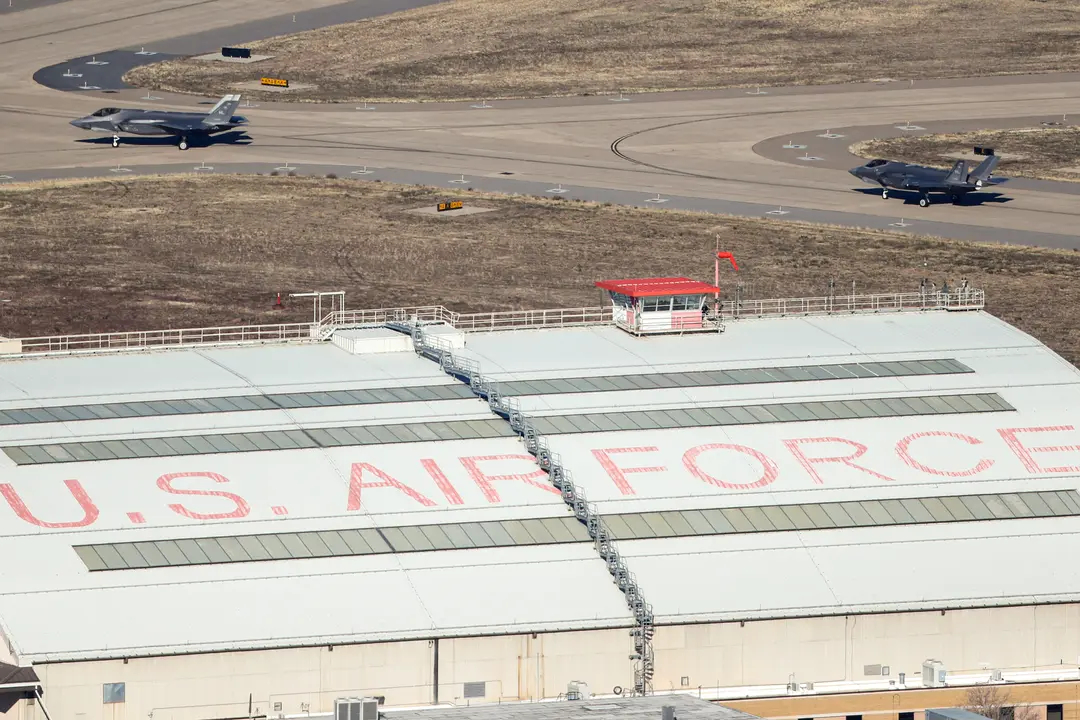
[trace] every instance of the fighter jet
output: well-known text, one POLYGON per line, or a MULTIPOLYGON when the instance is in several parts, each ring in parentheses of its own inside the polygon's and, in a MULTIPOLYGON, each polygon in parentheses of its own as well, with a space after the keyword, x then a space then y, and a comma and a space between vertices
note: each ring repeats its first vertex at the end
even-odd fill
POLYGON ((967 162, 963 160, 957 161, 950 171, 900 162, 874 159, 864 165, 849 170, 851 174, 867 183, 881 185, 883 198, 888 198, 890 189, 913 190, 920 194, 919 205, 924 208, 931 204, 930 193, 941 193, 949 195, 954 203, 961 201, 963 196, 991 184, 991 174, 999 161, 992 148, 976 148, 976 153, 988 156, 971 172, 967 173, 967 162))
POLYGON ((69 124, 82 129, 113 134, 112 147, 118 147, 121 139, 118 133, 147 136, 172 136, 178 138, 179 150, 187 150, 190 142, 203 139, 213 134, 224 132, 247 124, 247 118, 233 114, 238 106, 241 95, 225 95, 208 113, 155 110, 103 108, 85 117, 73 120, 69 124))

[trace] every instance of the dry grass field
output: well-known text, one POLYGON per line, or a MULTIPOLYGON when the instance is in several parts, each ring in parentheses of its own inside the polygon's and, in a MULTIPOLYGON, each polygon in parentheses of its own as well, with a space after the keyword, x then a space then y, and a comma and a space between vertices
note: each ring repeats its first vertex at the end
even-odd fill
POLYGON ((851 149, 853 153, 866 157, 880 157, 942 167, 950 167, 960 155, 969 154, 974 146, 993 147, 1002 158, 996 172, 1001 175, 1075 181, 1080 182, 1080 126, 1066 127, 1047 127, 902 137, 872 140, 854 145, 851 149))
POLYGON ((326 101, 462 99, 547 96, 735 86, 839 83, 883 78, 902 79, 1080 70, 1080 3, 1049 0, 712 0, 451 0, 445 3, 355 23, 251 43, 254 52, 276 57, 250 66, 183 59, 139 68, 127 74, 130 84, 164 90, 219 95, 267 74, 313 87, 271 95, 275 99, 326 101))
POLYGON ((914 290, 922 277, 952 285, 964 278, 988 291, 990 311, 1040 338, 1076 364, 1080 359, 1080 254, 1009 246, 965 243, 891 233, 540 199, 459 193, 468 205, 494 208, 493 212, 453 218, 405 212, 455 195, 433 189, 331 179, 254 176, 173 177, 0 187, 0 298, 13 298, 0 315, 0 335, 16 336, 307 320, 311 305, 294 301, 284 310, 272 309, 275 292, 344 289, 349 308, 441 303, 460 311, 600 305, 601 296, 592 283, 604 278, 661 275, 712 276, 711 254, 717 233, 739 261, 741 272, 726 271, 721 283, 730 297, 736 281, 744 283, 744 297, 824 295, 832 278, 840 290, 855 285, 858 292, 914 290))

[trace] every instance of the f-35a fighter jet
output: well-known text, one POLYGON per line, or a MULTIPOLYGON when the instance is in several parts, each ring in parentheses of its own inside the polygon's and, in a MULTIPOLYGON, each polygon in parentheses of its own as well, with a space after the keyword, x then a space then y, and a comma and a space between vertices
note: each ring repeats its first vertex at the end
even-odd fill
POLYGON ((976 154, 988 155, 972 172, 968 173, 966 161, 962 160, 956 162, 951 170, 946 170, 880 159, 871 160, 865 165, 850 169, 850 173, 865 182, 882 186, 882 198, 888 198, 890 189, 909 190, 920 193, 919 205, 926 208, 930 203, 930 193, 941 193, 949 195, 954 202, 958 202, 968 193, 978 190, 991 183, 991 174, 999 161, 992 148, 976 148, 976 154))
POLYGON ((208 113, 133 109, 103 108, 83 118, 72 120, 70 124, 81 129, 113 134, 113 147, 118 147, 121 139, 119 133, 147 136, 172 136, 177 138, 179 150, 187 150, 190 142, 202 140, 211 135, 234 129, 247 124, 247 118, 233 114, 238 107, 241 95, 225 95, 208 113))

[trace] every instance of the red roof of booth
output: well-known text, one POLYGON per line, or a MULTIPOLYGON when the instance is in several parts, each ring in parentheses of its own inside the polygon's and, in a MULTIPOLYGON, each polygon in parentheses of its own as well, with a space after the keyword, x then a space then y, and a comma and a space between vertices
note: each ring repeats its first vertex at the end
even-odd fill
POLYGON ((710 284, 682 277, 661 277, 659 278, 646 278, 597 281, 595 285, 603 289, 636 298, 641 297, 704 294, 711 294, 719 292, 719 288, 710 284))

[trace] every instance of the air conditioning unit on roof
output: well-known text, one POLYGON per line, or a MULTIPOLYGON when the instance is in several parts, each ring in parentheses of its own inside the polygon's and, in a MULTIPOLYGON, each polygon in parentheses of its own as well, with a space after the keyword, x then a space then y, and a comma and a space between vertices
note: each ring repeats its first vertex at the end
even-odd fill
POLYGON ((378 720, 379 716, 378 706, 379 704, 377 698, 357 698, 340 698, 335 701, 335 720, 378 720))
POLYGON ((946 678, 946 670, 944 664, 940 661, 932 659, 927 659, 922 666, 922 679, 924 687, 944 687, 946 678))

